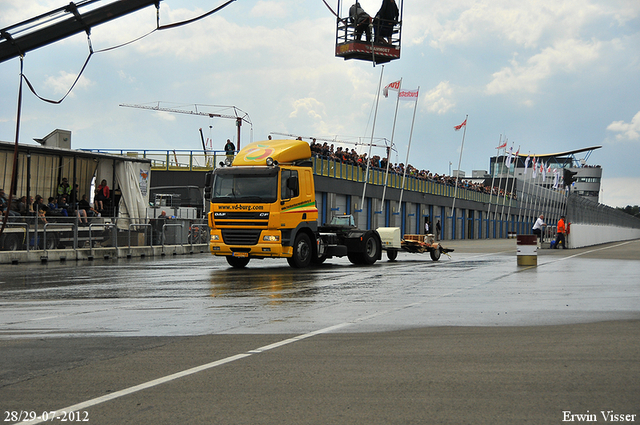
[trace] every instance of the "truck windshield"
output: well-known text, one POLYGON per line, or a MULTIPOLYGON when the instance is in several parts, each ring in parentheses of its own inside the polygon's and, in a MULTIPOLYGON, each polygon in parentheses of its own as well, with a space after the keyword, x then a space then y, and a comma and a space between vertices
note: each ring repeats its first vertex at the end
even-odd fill
POLYGON ((214 177, 211 202, 224 203, 249 202, 272 203, 277 200, 278 174, 278 170, 274 168, 256 169, 227 168, 216 170, 214 177))

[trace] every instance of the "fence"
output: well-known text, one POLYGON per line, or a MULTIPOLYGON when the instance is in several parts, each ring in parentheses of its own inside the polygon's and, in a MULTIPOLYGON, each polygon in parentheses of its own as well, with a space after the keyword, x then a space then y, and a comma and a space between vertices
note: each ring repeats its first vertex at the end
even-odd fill
POLYGON ((46 223, 42 218, 30 217, 12 217, 0 238, 0 248, 4 257, 0 262, 15 262, 11 254, 23 252, 35 256, 40 255, 41 261, 53 255, 62 258, 69 257, 69 251, 85 251, 82 255, 74 254, 76 258, 84 257, 92 258, 98 250, 119 250, 109 253, 109 256, 122 256, 131 257, 136 249, 146 247, 159 249, 140 253, 142 255, 154 255, 157 250, 163 256, 170 247, 180 246, 187 252, 194 252, 195 247, 209 244, 209 228, 205 219, 151 219, 107 218, 97 217, 88 219, 59 217, 48 218, 46 223), (60 251, 67 253, 57 255, 60 251))
POLYGON ((568 198, 567 211, 567 218, 573 223, 601 225, 640 229, 640 219, 632 216, 609 206, 597 203, 574 194, 568 198))

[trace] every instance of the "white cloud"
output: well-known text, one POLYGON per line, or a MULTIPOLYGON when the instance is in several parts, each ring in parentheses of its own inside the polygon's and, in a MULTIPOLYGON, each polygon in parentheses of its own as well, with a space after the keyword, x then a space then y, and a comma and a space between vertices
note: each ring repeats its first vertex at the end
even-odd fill
POLYGON ((493 79, 486 87, 486 92, 491 95, 495 94, 519 92, 534 93, 538 92, 540 84, 545 80, 559 73, 572 73, 597 60, 602 48, 602 43, 593 41, 587 42, 574 39, 560 41, 552 46, 545 48, 539 53, 529 58, 523 66, 515 58, 511 60, 511 65, 493 74, 493 79))
POLYGON ((128 74, 124 71, 122 70, 118 70, 117 73, 121 81, 124 81, 130 83, 134 83, 136 80, 136 78, 128 74))
POLYGON ((252 16, 262 18, 285 18, 287 15, 287 9, 286 5, 282 2, 259 0, 253 8, 252 7, 251 14, 252 16))
POLYGON ((177 118, 174 114, 167 112, 163 111, 159 111, 154 114, 157 116, 157 117, 164 121, 174 122, 177 118))
POLYGON ((304 99, 299 99, 293 102, 293 110, 288 117, 293 118, 297 118, 301 115, 305 115, 315 120, 320 120, 325 114, 325 109, 323 104, 317 100, 312 98, 302 98, 304 99))
POLYGON ((2 9, 2 13, 0 17, 0 26, 2 28, 13 25, 31 18, 45 13, 60 7, 61 5, 60 1, 52 0, 40 1, 36 2, 30 1, 26 2, 23 0, 2 0, 0 3, 0 9, 2 9))
POLYGON ((439 83, 436 87, 425 94, 423 98, 426 105, 426 109, 430 112, 439 114, 443 114, 454 108, 456 104, 454 100, 452 100, 453 94, 453 90, 450 85, 449 81, 444 81, 439 83))
POLYGON ((625 207, 628 205, 640 205, 640 178, 636 177, 612 178, 604 178, 603 176, 601 183, 601 192, 599 201, 603 204, 614 207, 625 207))
POLYGON ((417 5, 405 4, 405 21, 410 21, 415 29, 407 28, 409 38, 416 43, 428 43, 431 47, 441 50, 453 45, 470 44, 483 45, 489 38, 494 43, 499 40, 505 41, 527 48, 535 48, 550 44, 559 39, 570 38, 579 38, 584 32, 585 27, 601 20, 613 21, 618 25, 623 25, 639 15, 640 7, 635 0, 615 0, 604 2, 577 0, 568 0, 560 2, 553 0, 538 0, 527 2, 514 2, 510 0, 452 0, 447 2, 422 1, 417 5))
MULTIPOLYGON (((48 77, 45 82, 46 86, 51 87, 52 91, 57 94, 66 94, 72 86, 77 78, 77 74, 68 73, 64 71, 60 71, 58 77, 48 77)), ((74 96, 74 91, 78 89, 86 88, 94 85, 94 82, 82 76, 81 76, 75 86, 73 91, 69 94, 70 98, 74 96)))
POLYGON ((618 133, 616 136, 616 140, 628 140, 632 141, 636 140, 640 140, 640 112, 638 112, 632 119, 630 123, 627 123, 623 121, 616 121, 611 123, 607 128, 607 130, 618 133))

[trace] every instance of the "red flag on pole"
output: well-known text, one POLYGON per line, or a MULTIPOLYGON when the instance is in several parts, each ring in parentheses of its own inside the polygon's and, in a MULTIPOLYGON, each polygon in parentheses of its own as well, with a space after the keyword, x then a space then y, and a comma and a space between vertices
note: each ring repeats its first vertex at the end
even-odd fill
POLYGON ((388 92, 390 89, 393 90, 399 91, 401 82, 399 79, 398 81, 388 84, 383 90, 383 95, 386 97, 384 98, 388 97, 388 92))
POLYGON ((506 148, 507 144, 507 142, 505 139, 505 142, 497 147, 495 148, 499 150, 500 149, 506 148))
POLYGON ((466 126, 467 120, 466 118, 460 125, 454 126, 455 131, 457 131, 461 129, 462 127, 466 126))

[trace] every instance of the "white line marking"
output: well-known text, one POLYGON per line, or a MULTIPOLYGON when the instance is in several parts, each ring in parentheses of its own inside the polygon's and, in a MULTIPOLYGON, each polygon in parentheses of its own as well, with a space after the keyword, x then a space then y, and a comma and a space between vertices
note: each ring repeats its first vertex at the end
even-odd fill
MULTIPOLYGON (((47 421, 52 421, 54 417, 59 417, 66 413, 77 411, 137 392, 210 369, 219 366, 239 360, 309 338, 315 336, 353 325, 383 315, 429 302, 433 301, 433 297, 428 300, 411 303, 406 305, 387 310, 382 311, 358 318, 350 322, 344 322, 290 338, 239 354, 179 372, 144 383, 89 400, 64 408, 49 413, 47 421)), ((24 421, 19 423, 33 425, 45 422, 42 418, 36 418, 36 420, 24 421)), ((451 295, 452 293, 441 295, 443 297, 451 295)))
MULTIPOLYGON (((66 413, 77 411, 137 392, 210 369, 267 351, 321 334, 352 325, 368 318, 363 318, 350 322, 346 322, 314 331, 294 337, 239 354, 179 372, 144 383, 89 400, 48 413, 48 417, 47 421, 51 421, 55 418, 59 417, 66 413)), ((33 425, 47 422, 40 417, 35 420, 26 420, 19 423, 33 425)), ((373 317, 387 312, 384 312, 367 317, 373 317)))

